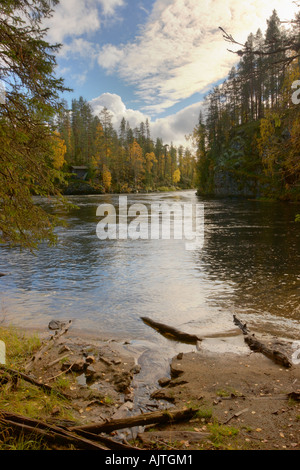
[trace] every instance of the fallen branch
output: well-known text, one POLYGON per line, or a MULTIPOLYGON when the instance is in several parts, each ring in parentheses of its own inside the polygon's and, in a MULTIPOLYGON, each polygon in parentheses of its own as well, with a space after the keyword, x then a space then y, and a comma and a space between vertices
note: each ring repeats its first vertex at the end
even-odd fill
POLYGON ((263 354, 267 357, 272 360, 276 363, 281 365, 287 368, 291 368, 292 364, 288 357, 281 351, 277 349, 269 347, 256 338, 254 334, 251 334, 246 324, 244 324, 233 314, 234 322, 242 331, 244 335, 244 339, 247 344, 252 351, 259 352, 263 354))
POLYGON ((166 410, 147 413, 135 416, 112 420, 104 423, 80 426, 78 427, 72 427, 68 429, 73 432, 79 432, 84 431, 96 434, 105 433, 109 433, 113 431, 138 426, 144 426, 150 424, 165 423, 182 421, 191 419, 195 414, 197 410, 189 408, 191 409, 177 410, 166 410))
POLYGON ((244 335, 246 335, 250 334, 250 332, 247 327, 247 326, 246 322, 244 325, 234 314, 233 316, 234 322, 242 331, 244 335))
POLYGON ((196 335, 190 334, 179 330, 175 328, 165 324, 157 322, 147 317, 141 317, 142 321, 149 326, 156 330, 163 335, 167 336, 170 340, 170 336, 174 340, 180 341, 184 343, 192 344, 196 344, 203 339, 196 335))
POLYGON ((69 359, 69 356, 62 356, 64 357, 60 357, 50 363, 45 366, 45 369, 48 369, 52 367, 58 363, 65 360, 69 359))
POLYGON ((7 367, 8 366, 2 365, 0 363, 0 370, 2 370, 6 372, 12 376, 14 378, 19 378, 27 382, 44 390, 45 392, 50 393, 56 393, 56 394, 61 396, 64 398, 70 399, 70 397, 62 392, 56 390, 49 385, 44 383, 39 382, 31 376, 7 367))
POLYGON ((36 352, 32 357, 28 363, 25 367, 25 371, 28 372, 32 369, 35 363, 39 360, 40 360, 44 353, 48 351, 51 347, 52 348, 56 341, 62 336, 67 333, 72 323, 71 319, 66 326, 60 331, 56 331, 54 335, 52 335, 45 345, 36 352))
POLYGON ((250 410, 247 408, 245 409, 235 413, 232 415, 223 423, 224 425, 229 423, 233 418, 237 418, 248 411, 250 410))
POLYGON ((32 419, 24 416, 9 412, 0 411, 0 425, 11 428, 18 433, 33 435, 40 437, 46 442, 50 444, 59 444, 64 446, 73 445, 76 449, 91 450, 128 450, 137 449, 128 444, 124 444, 113 440, 107 437, 100 436, 86 432, 82 432, 80 436, 58 426, 48 424, 36 419, 32 419))
POLYGON ((25 434, 41 438, 47 443, 56 445, 57 444, 64 446, 73 446, 80 449, 87 450, 109 450, 109 448, 85 438, 77 436, 56 426, 46 424, 39 420, 29 418, 11 413, 0 411, 0 424, 11 429, 20 434, 25 434))
POLYGON ((75 363, 72 363, 67 369, 62 371, 56 375, 51 377, 47 379, 48 382, 52 381, 56 379, 62 375, 67 374, 70 370, 71 372, 71 370, 75 363))

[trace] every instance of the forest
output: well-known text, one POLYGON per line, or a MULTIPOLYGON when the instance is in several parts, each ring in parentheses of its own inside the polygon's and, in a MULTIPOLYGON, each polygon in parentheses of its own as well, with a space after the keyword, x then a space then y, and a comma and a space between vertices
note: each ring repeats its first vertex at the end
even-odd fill
MULTIPOLYGON (((204 110, 200 114, 198 123, 193 132, 193 136, 197 151, 198 194, 202 195, 239 196, 291 201, 298 201, 300 197, 300 110, 297 89, 297 82, 300 78, 299 60, 300 14, 286 26, 280 19, 275 10, 267 22, 267 28, 265 36, 260 29, 254 34, 250 34, 245 45, 240 50, 227 52, 237 54, 240 58, 238 65, 230 70, 228 77, 222 84, 213 88, 206 97, 204 110)), ((239 44, 232 36, 221 28, 224 38, 232 45, 239 44)))
POLYGON ((90 105, 82 96, 79 99, 73 99, 70 111, 66 103, 56 119, 58 145, 56 162, 59 168, 72 175, 72 168, 77 167, 86 169, 85 184, 72 176, 68 178, 68 186, 65 191, 79 192, 92 191, 103 193, 110 192, 126 193, 134 191, 146 191, 184 189, 196 187, 196 159, 189 149, 182 146, 178 148, 164 143, 160 137, 152 141, 150 126, 148 119, 133 130, 128 122, 123 117, 118 132, 112 124, 112 115, 107 108, 103 108, 98 116, 94 114, 90 105))
MULTIPOLYGON (((117 130, 113 125, 111 113, 104 107, 99 116, 94 114, 90 104, 82 96, 68 104, 62 98, 70 91, 64 84, 64 79, 56 76, 56 56, 62 45, 49 43, 43 21, 51 17, 59 0, 27 2, 3 0, 1 4, 1 29, 0 72, 2 93, 5 89, 5 97, 0 98, 0 242, 33 247, 42 240, 55 240, 53 230, 58 220, 33 202, 32 196, 52 197, 65 206, 63 195, 112 192, 125 193, 198 188, 198 195, 239 196, 290 201, 300 201, 300 117, 298 100, 293 100, 300 77, 299 63, 300 39, 300 14, 284 26, 275 10, 268 21, 266 33, 250 34, 246 44, 239 45, 240 50, 226 53, 237 53, 238 65, 230 70, 227 79, 208 93, 196 127, 191 123, 192 138, 186 148, 163 142, 161 138, 152 139, 150 126, 147 120, 133 129, 124 117, 117 130), (84 170, 84 178, 77 176, 76 167, 84 170)), ((234 45, 239 44, 223 30, 224 40, 234 45)))

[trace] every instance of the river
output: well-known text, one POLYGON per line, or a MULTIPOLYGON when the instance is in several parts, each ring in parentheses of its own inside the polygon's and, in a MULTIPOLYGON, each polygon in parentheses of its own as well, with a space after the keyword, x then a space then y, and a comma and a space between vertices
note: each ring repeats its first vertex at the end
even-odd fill
MULTIPOLYGON (((72 320, 77 330, 111 334, 130 339, 141 345, 155 344, 161 355, 170 342, 142 322, 139 317, 146 316, 198 335, 232 335, 234 328, 232 319, 234 314, 246 321, 253 329, 293 339, 300 339, 300 305, 299 301, 300 271, 300 224, 294 223, 295 213, 300 212, 299 205, 232 199, 199 199, 193 190, 178 192, 128 195, 128 206, 136 203, 143 204, 148 208, 155 203, 204 204, 205 224, 204 247, 190 251, 186 249, 186 240, 119 240, 100 240, 95 231, 100 218, 96 216, 97 207, 104 202, 118 206, 119 195, 73 196, 68 199, 78 207, 65 216, 68 226, 57 228, 58 244, 50 248, 44 243, 35 255, 3 246, 0 250, 0 271, 9 274, 0 279, 0 319, 30 328, 46 328, 51 319, 72 320)), ((40 200, 40 204, 50 208, 50 201, 40 200)))

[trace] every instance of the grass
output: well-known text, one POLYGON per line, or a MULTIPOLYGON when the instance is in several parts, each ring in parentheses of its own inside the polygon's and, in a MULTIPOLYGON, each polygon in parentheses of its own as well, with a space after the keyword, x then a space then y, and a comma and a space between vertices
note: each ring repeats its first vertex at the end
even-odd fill
MULTIPOLYGON (((55 393, 46 394, 43 390, 20 379, 12 381, 10 375, 4 372, 1 376, 5 379, 0 384, 0 409, 22 415, 30 418, 43 420, 54 414, 62 419, 72 419, 68 401, 59 396, 55 393)), ((0 326, 0 339, 5 342, 6 348, 6 366, 15 370, 21 371, 25 364, 32 355, 41 345, 40 339, 35 335, 25 335, 13 327, 4 328, 0 326)), ((13 435, 12 431, 6 427, 0 425, 0 450, 29 450, 44 449, 45 447, 41 441, 29 436, 17 436, 13 435)), ((61 391, 70 386, 69 379, 62 375, 53 383, 53 388, 61 391)))
POLYGON ((242 396, 241 395, 239 392, 232 388, 228 388, 224 389, 221 389, 217 390, 216 395, 222 398, 229 397, 232 395, 238 396, 242 396))
POLYGON ((0 339, 5 343, 6 347, 6 362, 7 366, 18 370, 26 360, 26 359, 31 357, 34 352, 41 346, 41 342, 38 336, 34 334, 29 336, 23 334, 19 332, 19 330, 11 326, 6 328, 0 326, 0 339))
POLYGON ((64 374, 56 378, 54 383, 55 387, 56 388, 61 391, 65 390, 69 388, 70 388, 71 382, 70 378, 64 374))
POLYGON ((45 392, 38 388, 19 379, 17 386, 11 387, 9 382, 1 386, 0 391, 0 409, 26 416, 30 418, 39 419, 47 418, 52 414, 54 410, 59 410, 59 414, 60 418, 70 419, 72 418, 67 401, 60 397, 55 393, 45 394, 45 392))
POLYGON ((210 440, 215 448, 222 450, 228 450, 233 448, 232 443, 239 434, 239 430, 233 427, 230 427, 216 423, 208 424, 208 430, 210 433, 210 440))
POLYGON ((198 418, 202 420, 210 420, 212 417, 213 413, 211 408, 201 408, 196 412, 195 417, 196 418, 198 418))
POLYGON ((31 439, 30 436, 26 437, 22 436, 22 435, 17 438, 10 435, 6 428, 0 426, 0 451, 7 450, 14 450, 18 451, 29 450, 48 450, 47 446, 45 446, 42 440, 37 440, 35 437, 31 439))

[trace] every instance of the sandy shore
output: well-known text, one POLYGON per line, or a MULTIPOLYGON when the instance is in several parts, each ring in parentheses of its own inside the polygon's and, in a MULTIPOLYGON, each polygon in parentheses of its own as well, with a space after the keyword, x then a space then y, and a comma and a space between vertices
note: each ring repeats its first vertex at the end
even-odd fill
MULTIPOLYGON (((32 373, 46 383, 65 371, 73 371, 73 381, 68 392, 72 395, 75 415, 81 423, 94 423, 108 419, 121 417, 172 407, 180 408, 192 406, 199 408, 203 415, 191 423, 169 425, 164 430, 170 433, 170 439, 174 430, 193 430, 206 433, 215 422, 222 428, 232 429, 232 439, 227 436, 223 444, 226 448, 243 449, 300 449, 300 401, 291 398, 291 392, 300 392, 300 366, 294 365, 288 369, 278 365, 260 353, 251 352, 238 328, 228 334, 204 339, 199 349, 188 353, 182 344, 182 352, 170 359, 167 374, 162 370, 162 380, 141 388, 140 376, 147 381, 147 377, 143 376, 143 363, 139 363, 139 354, 130 344, 130 340, 101 333, 101 337, 90 332, 77 331, 71 328, 33 367, 32 373)), ((216 448, 216 444, 209 439, 204 442, 193 444, 184 441, 179 448, 216 448)), ((42 340, 46 340, 54 332, 36 330, 42 340)), ((138 429, 135 434, 125 433, 126 440, 137 436, 138 429)))

